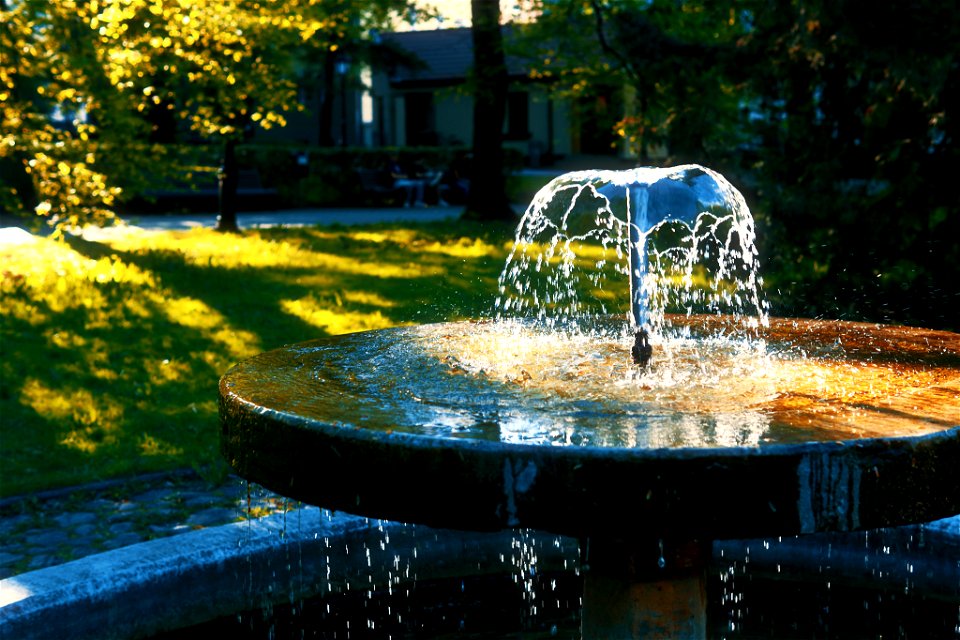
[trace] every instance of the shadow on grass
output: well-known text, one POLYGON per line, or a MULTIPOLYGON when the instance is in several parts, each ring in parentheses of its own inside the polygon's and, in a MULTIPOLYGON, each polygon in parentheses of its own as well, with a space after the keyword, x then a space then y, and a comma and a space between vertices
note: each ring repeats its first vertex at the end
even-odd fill
POLYGON ((2 394, 4 472, 0 494, 6 496, 133 473, 188 466, 202 469, 224 469, 218 452, 216 406, 218 378, 233 364, 260 351, 329 334, 486 315, 491 310, 510 232, 506 227, 442 225, 261 230, 231 237, 207 231, 130 235, 97 242, 72 237, 66 245, 51 245, 35 256, 4 254, 2 333, 3 343, 2 394))

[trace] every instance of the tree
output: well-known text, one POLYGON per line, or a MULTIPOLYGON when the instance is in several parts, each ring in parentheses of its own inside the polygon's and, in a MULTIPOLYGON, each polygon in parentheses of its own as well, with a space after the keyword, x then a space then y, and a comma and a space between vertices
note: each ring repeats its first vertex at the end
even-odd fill
POLYGON ((778 303, 788 313, 813 313, 957 328, 956 316, 945 309, 956 302, 959 257, 960 211, 951 172, 958 164, 956 95, 960 78, 960 22, 949 8, 928 0, 919 0, 908 7, 866 4, 858 0, 834 2, 746 3, 752 28, 743 40, 737 66, 729 72, 741 74, 755 100, 756 126, 763 142, 758 149, 758 196, 770 215, 770 268, 778 282, 794 284, 778 303))
POLYGON ((960 95, 960 22, 949 7, 931 0, 879 6, 861 1, 740 0, 731 4, 650 0, 540 0, 541 17, 530 30, 540 61, 535 75, 569 95, 586 95, 605 85, 626 87, 634 110, 619 124, 618 133, 637 147, 640 155, 653 143, 667 146, 666 163, 699 162, 722 170, 747 192, 758 226, 774 309, 783 314, 821 315, 924 324, 956 329, 956 316, 944 310, 955 304, 960 256, 960 211, 951 175, 958 163, 956 95, 960 95))
POLYGON ((508 77, 501 29, 499 0, 472 0, 472 30, 474 57, 474 73, 473 156, 471 175, 471 186, 464 215, 471 218, 491 220, 506 220, 515 218, 515 213, 510 206, 506 192, 503 145, 503 125, 505 117, 508 77))
POLYGON ((651 2, 647 0, 539 0, 539 20, 523 31, 525 55, 534 67, 533 78, 550 86, 556 95, 577 101, 595 95, 617 95, 623 111, 608 124, 641 162, 649 163, 652 150, 666 148, 673 163, 719 159, 742 140, 742 110, 738 100, 738 89, 722 69, 736 39, 743 34, 747 26, 728 8, 706 3, 651 2))
POLYGON ((298 63, 311 48, 334 51, 407 6, 407 0, 194 0, 188 3, 159 0, 64 0, 52 4, 44 0, 2 0, 0 43, 3 47, 0 75, 4 136, 0 145, 0 160, 28 175, 29 180, 2 186, 2 206, 19 211, 31 206, 58 228, 109 219, 125 179, 133 166, 144 177, 166 165, 167 151, 150 140, 170 140, 169 128, 181 126, 203 139, 219 141, 223 146, 220 230, 236 229, 235 202, 237 179, 236 146, 256 127, 284 126, 284 114, 300 108, 297 98, 298 63), (123 151, 140 159, 117 167, 109 157, 123 151), (72 114, 66 127, 56 127, 50 115, 55 111, 72 114))
POLYGON ((120 191, 110 173, 123 173, 123 150, 111 149, 113 141, 137 135, 137 119, 129 117, 121 96, 110 90, 98 70, 91 40, 83 37, 85 13, 72 3, 50 3, 33 0, 0 0, 0 164, 3 178, 0 184, 0 208, 24 216, 34 211, 48 219, 58 231, 85 221, 101 223, 113 218, 113 207, 120 191), (87 119, 84 114, 101 113, 98 123, 87 119))

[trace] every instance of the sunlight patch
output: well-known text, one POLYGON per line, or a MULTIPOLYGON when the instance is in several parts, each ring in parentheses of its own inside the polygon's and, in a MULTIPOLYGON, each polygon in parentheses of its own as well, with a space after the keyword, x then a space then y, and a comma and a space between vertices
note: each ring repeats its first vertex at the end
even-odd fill
POLYGON ((284 311, 332 335, 391 327, 397 324, 384 316, 378 311, 366 313, 345 310, 341 308, 331 309, 321 306, 312 296, 298 300, 284 300, 279 304, 284 311))
POLYGON ((123 304, 124 308, 131 314, 139 318, 147 318, 151 317, 152 313, 143 302, 140 298, 129 297, 124 299, 123 304))
POLYGON ((404 265, 380 261, 366 261, 329 254, 314 254, 317 259, 316 267, 333 270, 343 273, 348 273, 380 278, 417 278, 430 275, 436 271, 411 262, 404 265))
POLYGON ((49 322, 50 318, 48 314, 42 311, 40 307, 28 301, 20 299, 14 299, 4 294, 0 299, 2 311, 2 315, 33 326, 42 326, 49 322))
POLYGON ((116 429, 123 416, 123 407, 118 403, 102 395, 95 397, 88 389, 79 389, 68 391, 53 389, 36 378, 26 380, 21 391, 21 402, 42 416, 59 420, 68 420, 78 427, 70 433, 61 443, 88 451, 92 450, 114 437, 107 434, 116 429))
POLYGON ((59 443, 64 446, 84 453, 91 454, 96 452, 99 447, 104 446, 110 446, 116 444, 117 438, 113 435, 109 435, 102 429, 95 427, 88 427, 84 428, 71 430, 59 443))
POLYGON ((223 322, 222 316, 207 304, 200 300, 188 297, 167 297, 161 294, 156 294, 155 301, 171 321, 193 329, 213 329, 223 322))
POLYGON ((433 242, 415 245, 416 250, 426 252, 447 255, 452 257, 469 258, 492 257, 499 257, 504 253, 501 249, 480 239, 461 238, 455 242, 447 243, 433 242))
POLYGON ((143 434, 140 439, 138 445, 142 455, 147 456, 178 456, 183 454, 183 449, 172 445, 156 438, 148 434, 143 434))
POLYGON ((251 357, 262 351, 260 340, 258 336, 250 331, 234 329, 229 327, 222 327, 208 335, 210 339, 219 343, 229 350, 230 355, 235 358, 244 358, 251 357))
POLYGON ((197 229, 186 232, 174 232, 150 236, 149 247, 145 247, 143 239, 129 234, 109 242, 114 249, 139 252, 148 251, 170 251, 182 256, 185 263, 204 267, 235 268, 261 268, 276 267, 323 268, 350 273, 358 273, 389 277, 415 277, 421 274, 414 266, 379 265, 348 258, 335 254, 316 251, 295 242, 269 240, 252 231, 242 236, 224 234, 208 229, 197 229))
POLYGON ((10 247, 0 255, 4 265, 3 277, 0 283, 4 299, 3 314, 37 325, 49 321, 49 315, 44 309, 54 313, 80 308, 87 310, 91 317, 91 323, 97 327, 107 326, 116 321, 117 311, 104 292, 119 284, 156 287, 152 273, 126 263, 114 255, 97 259, 85 257, 65 244, 47 239, 40 239, 28 247, 10 247))
POLYGON ((163 310, 171 321, 193 329, 202 330, 206 338, 219 343, 229 350, 231 356, 235 358, 251 357, 261 350, 259 338, 250 331, 234 329, 228 323, 224 316, 203 301, 189 297, 167 298, 155 293, 154 300, 159 308, 163 310))
POLYGON ((403 229, 391 229, 380 231, 358 231, 349 233, 348 237, 355 240, 380 244, 388 242, 401 245, 409 245, 418 239, 418 234, 411 230, 403 229))
POLYGON ((178 381, 187 377, 192 373, 192 368, 187 363, 166 358, 147 359, 144 363, 144 370, 149 375, 151 382, 165 383, 178 381))
POLYGON ((71 349, 82 348, 87 345, 87 340, 82 336, 74 332, 63 330, 65 331, 57 331, 47 337, 52 345, 62 349, 71 349))
POLYGON ((0 608, 7 606, 28 598, 32 596, 33 592, 27 587, 20 584, 15 577, 3 580, 0 584, 0 608))
POLYGON ((358 291, 342 291, 342 299, 351 303, 388 308, 397 306, 395 302, 387 299, 374 292, 358 291))

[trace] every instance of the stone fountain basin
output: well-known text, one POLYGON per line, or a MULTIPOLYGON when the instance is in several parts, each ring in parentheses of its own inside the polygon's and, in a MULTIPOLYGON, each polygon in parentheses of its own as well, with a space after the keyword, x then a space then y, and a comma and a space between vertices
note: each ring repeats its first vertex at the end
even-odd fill
MULTIPOLYGON (((951 333, 854 323, 775 320, 766 334, 773 340, 845 345, 847 356, 941 371, 929 406, 938 405, 942 417, 911 435, 884 436, 876 429, 865 430, 871 437, 844 436, 843 440, 824 439, 819 426, 806 441, 795 436, 752 446, 604 446, 548 446, 501 439, 494 435, 464 437, 455 430, 415 429, 407 415, 387 397, 393 387, 377 388, 385 396, 375 398, 356 364, 343 365, 342 354, 358 354, 375 378, 391 368, 380 357, 380 351, 407 344, 414 327, 339 336, 293 345, 259 355, 232 368, 220 380, 221 450, 240 476, 300 501, 354 514, 446 528, 480 531, 524 527, 573 536, 612 539, 722 539, 868 529, 934 520, 960 513, 960 392, 960 336, 951 333), (372 342, 377 350, 362 352, 372 342)), ((397 370, 411 380, 427 375, 427 364, 403 355, 397 370)), ((471 329, 471 322, 432 326, 442 333, 471 329)), ((590 417, 602 425, 603 415, 590 417)))

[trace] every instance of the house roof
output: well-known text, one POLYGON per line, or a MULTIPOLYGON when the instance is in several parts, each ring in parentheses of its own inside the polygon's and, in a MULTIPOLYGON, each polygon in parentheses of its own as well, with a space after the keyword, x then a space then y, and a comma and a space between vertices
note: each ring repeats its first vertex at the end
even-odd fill
MULTIPOLYGON (((471 28, 453 28, 435 30, 383 33, 382 38, 414 55, 424 63, 422 68, 397 67, 390 75, 390 82, 395 85, 414 84, 455 84, 465 80, 473 65, 473 46, 471 28)), ((527 68, 518 58, 507 56, 508 74, 512 76, 527 76, 527 68)), ((510 30, 503 28, 504 40, 508 39, 510 30)))

